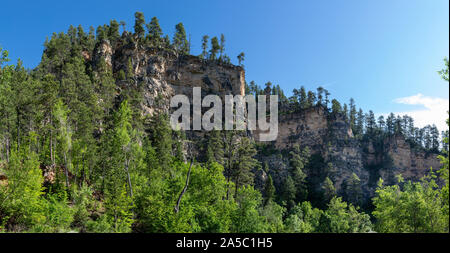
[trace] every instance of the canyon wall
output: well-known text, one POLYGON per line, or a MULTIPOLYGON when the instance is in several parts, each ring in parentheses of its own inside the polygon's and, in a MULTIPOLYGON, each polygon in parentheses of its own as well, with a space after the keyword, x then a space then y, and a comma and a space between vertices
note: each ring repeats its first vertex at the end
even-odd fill
MULTIPOLYGON (((359 177, 364 196, 368 198, 373 195, 377 180, 381 177, 388 183, 395 183, 395 174, 401 174, 407 179, 417 180, 431 168, 438 169, 440 165, 436 154, 430 154, 412 149, 402 136, 397 136, 385 139, 381 146, 376 147, 372 142, 365 143, 354 137, 349 125, 340 115, 332 115, 322 107, 318 106, 299 112, 291 113, 279 113, 279 131, 277 140, 266 144, 278 154, 259 154, 258 158, 261 162, 269 164, 269 171, 256 171, 256 184, 262 185, 269 172, 273 177, 275 184, 279 186, 283 183, 283 178, 287 175, 288 165, 288 160, 279 154, 284 150, 289 150, 294 144, 298 144, 302 148, 308 147, 312 155, 321 156, 321 164, 332 164, 333 181, 337 192, 342 194, 344 184, 354 173, 359 177)), ((124 71, 128 75, 131 70, 131 79, 117 81, 118 89, 126 89, 134 86, 142 88, 144 99, 142 105, 142 114, 151 114, 156 110, 168 111, 170 98, 176 94, 185 94, 192 98, 192 87, 202 87, 202 95, 210 94, 227 95, 225 94, 245 95, 245 73, 242 67, 215 61, 204 60, 196 56, 178 55, 174 52, 162 49, 144 47, 130 41, 126 32, 116 45, 112 46, 106 41, 96 46, 93 57, 86 55, 86 59, 91 59, 94 67, 102 57, 112 68, 114 73, 124 71)), ((322 179, 321 171, 312 171, 306 171, 310 180, 316 180, 318 188, 322 179)), ((258 142, 258 131, 251 131, 251 136, 258 142)))

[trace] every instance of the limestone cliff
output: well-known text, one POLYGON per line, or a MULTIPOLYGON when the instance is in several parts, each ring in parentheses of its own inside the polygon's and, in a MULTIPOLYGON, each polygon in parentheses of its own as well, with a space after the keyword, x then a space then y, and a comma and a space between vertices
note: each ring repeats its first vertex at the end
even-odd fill
MULTIPOLYGON (((363 197, 367 200, 374 195, 376 183, 380 177, 388 184, 395 183, 395 175, 400 174, 406 179, 416 181, 432 168, 436 170, 440 168, 440 163, 437 158, 437 154, 429 153, 419 150, 415 150, 406 142, 404 137, 400 135, 383 139, 381 145, 357 139, 353 135, 350 125, 339 115, 333 115, 320 106, 294 113, 283 114, 279 116, 279 132, 277 140, 270 144, 277 151, 289 150, 294 144, 298 144, 301 148, 309 147, 311 154, 322 158, 320 166, 307 169, 309 180, 314 182, 312 186, 314 191, 321 192, 321 184, 326 176, 331 177, 339 194, 344 196, 345 184, 354 172, 360 179, 363 197), (332 164, 331 168, 326 168, 327 164, 332 164)), ((287 175, 288 161, 285 156, 274 154, 259 157, 269 164, 269 172, 274 179, 275 184, 280 186, 283 182, 283 175, 287 175)), ((261 185, 262 178, 256 181, 261 185)))
POLYGON ((117 85, 122 89, 126 89, 133 85, 143 87, 144 97, 144 102, 142 105, 143 112, 152 114, 156 110, 168 110, 170 97, 176 94, 185 94, 192 98, 192 87, 201 87, 204 94, 216 94, 220 95, 231 94, 239 94, 243 95, 245 92, 245 73, 242 67, 215 61, 204 60, 196 56, 188 55, 178 55, 176 52, 160 48, 146 47, 133 42, 132 35, 124 33, 121 40, 112 46, 107 40, 99 44, 94 51, 93 66, 102 58, 112 67, 114 73, 118 73, 122 70, 128 75, 132 75, 132 81, 128 80, 118 81, 117 85))
MULTIPOLYGON (((276 185, 281 185, 289 167, 287 157, 280 154, 294 145, 298 144, 303 148, 308 147, 313 155, 320 158, 321 168, 315 168, 307 170, 308 180, 315 182, 314 187, 320 192, 320 185, 324 176, 323 168, 332 163, 331 171, 326 171, 327 175, 331 175, 338 193, 343 194, 343 189, 346 182, 354 172, 360 179, 363 193, 366 198, 373 196, 376 181, 380 176, 388 182, 393 182, 394 175, 400 173, 407 179, 417 180, 431 167, 436 169, 440 167, 436 154, 427 154, 421 151, 413 151, 409 145, 401 136, 388 138, 375 148, 376 144, 369 142, 363 142, 355 138, 348 123, 340 115, 332 115, 321 106, 294 113, 279 114, 279 132, 277 140, 269 144, 270 148, 276 151, 275 154, 258 154, 260 161, 269 163, 269 171, 256 171, 256 184, 261 187, 269 172, 273 177, 276 185)), ((151 114, 156 110, 168 111, 170 97, 176 94, 185 94, 191 97, 192 93, 192 87, 201 87, 204 94, 235 94, 245 95, 245 73, 242 67, 205 60, 195 56, 179 55, 172 51, 158 48, 145 47, 133 42, 132 35, 125 33, 120 40, 113 46, 107 40, 97 45, 92 56, 86 53, 85 59, 91 62, 94 69, 100 59, 104 59, 107 64, 111 66, 115 75, 121 71, 125 72, 131 79, 117 81, 118 89, 126 89, 134 86, 142 88, 144 99, 142 104, 143 114, 151 114)), ((253 132, 253 137, 257 140, 258 135, 253 132)))

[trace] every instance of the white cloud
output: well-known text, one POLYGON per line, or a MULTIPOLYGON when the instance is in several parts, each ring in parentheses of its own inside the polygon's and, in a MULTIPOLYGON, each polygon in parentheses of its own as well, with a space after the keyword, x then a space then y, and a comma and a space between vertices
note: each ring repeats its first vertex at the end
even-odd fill
POLYGON ((412 96, 399 98, 394 100, 395 103, 410 105, 423 105, 425 109, 416 110, 400 112, 394 112, 394 114, 399 115, 407 115, 411 116, 414 120, 415 126, 419 127, 423 127, 429 124, 431 125, 434 124, 438 127, 439 131, 449 128, 448 127, 445 122, 448 117, 447 111, 449 110, 449 100, 441 98, 425 96, 419 93, 419 94, 412 96))

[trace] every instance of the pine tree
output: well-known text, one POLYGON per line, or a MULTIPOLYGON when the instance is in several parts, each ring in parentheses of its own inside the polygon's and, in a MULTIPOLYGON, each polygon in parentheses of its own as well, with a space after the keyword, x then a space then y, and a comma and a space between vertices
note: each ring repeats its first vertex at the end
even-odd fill
POLYGON ((347 123, 348 122, 349 116, 348 108, 347 104, 344 103, 343 107, 343 111, 344 119, 347 123))
POLYGON ((373 136, 375 134, 376 124, 375 116, 372 110, 371 111, 370 109, 369 114, 366 115, 367 133, 371 136, 373 136))
POLYGON ((288 208, 289 209, 290 209, 294 206, 295 206, 296 193, 297 191, 296 190, 295 183, 291 176, 288 175, 284 181, 283 185, 282 186, 282 190, 281 197, 282 201, 284 201, 288 208))
POLYGON ((134 29, 135 33, 139 39, 143 38, 145 34, 145 28, 144 30, 145 21, 144 14, 141 12, 136 12, 135 15, 135 20, 134 29))
POLYGON ((42 91, 38 98, 39 102, 39 110, 43 112, 42 119, 42 128, 41 130, 43 135, 45 135, 48 140, 48 147, 47 151, 48 157, 40 158, 47 164, 55 164, 55 152, 54 148, 55 142, 55 126, 54 122, 53 108, 57 101, 58 97, 58 91, 59 85, 57 81, 53 75, 47 73, 42 79, 40 83, 42 91), (47 160, 49 157, 50 161, 47 160))
POLYGON ((329 100, 330 92, 328 90, 324 89, 325 99, 325 108, 328 109, 328 105, 330 101, 329 100))
POLYGON ((433 124, 430 129, 431 141, 431 148, 434 152, 438 152, 439 150, 439 142, 440 144, 439 137, 439 132, 436 126, 436 125, 433 124))
POLYGON ((395 115, 392 113, 390 113, 386 120, 386 130, 388 134, 388 135, 392 135, 394 134, 395 122, 395 115))
POLYGON ((44 193, 44 186, 43 188, 44 179, 39 164, 38 155, 30 149, 32 142, 36 142, 36 139, 30 136, 28 141, 18 149, 16 144, 11 150, 10 160, 8 163, 8 169, 4 172, 8 180, 8 184, 4 185, 0 183, 0 205, 2 213, 2 226, 7 223, 11 226, 16 226, 23 229, 29 229, 36 224, 42 224, 45 220, 45 214, 42 205, 41 197, 44 193))
POLYGON ((217 37, 213 37, 211 40, 210 58, 212 60, 216 60, 216 56, 220 49, 220 47, 219 42, 217 37))
POLYGON ((80 44, 82 49, 84 49, 84 50, 89 48, 88 45, 88 37, 85 33, 82 26, 80 24, 77 28, 77 36, 79 43, 80 44))
POLYGON ((324 88, 320 86, 317 89, 317 104, 321 106, 324 105, 323 102, 323 98, 324 88))
POLYGON ((360 108, 357 115, 355 129, 355 135, 360 136, 362 136, 364 133, 364 128, 365 116, 361 108, 360 108))
POLYGON ((243 62, 245 59, 245 54, 246 53, 242 52, 237 56, 238 61, 238 65, 241 66, 243 66, 243 62))
POLYGON ((218 130, 214 130, 209 132, 208 140, 206 150, 206 158, 209 163, 214 162, 224 165, 224 145, 222 135, 220 131, 218 130))
POLYGON ((70 186, 69 181, 69 171, 72 167, 69 155, 69 151, 71 150, 72 146, 72 131, 69 124, 68 117, 69 111, 62 101, 58 100, 55 105, 53 110, 53 114, 58 124, 57 138, 58 142, 58 148, 60 155, 62 159, 61 163, 64 167, 65 181, 65 185, 67 188, 70 186))
POLYGON ((225 54, 224 56, 225 46, 225 38, 224 34, 221 34, 220 38, 219 51, 220 53, 219 57, 219 61, 223 61, 225 54))
POLYGON ((22 137, 26 136, 31 129, 29 129, 33 126, 29 124, 36 113, 35 109, 36 109, 33 105, 35 102, 36 97, 35 95, 38 84, 35 80, 31 79, 31 78, 23 66, 21 61, 19 59, 18 62, 14 69, 11 73, 11 85, 10 87, 11 91, 10 95, 12 95, 11 100, 11 105, 13 109, 13 114, 10 116, 14 116, 15 122, 13 127, 15 135, 15 140, 19 149, 23 138, 22 137))
POLYGON ((106 40, 107 38, 107 31, 105 31, 104 27, 100 26, 98 26, 96 30, 96 33, 97 41, 101 42, 102 41, 106 40))
POLYGON ((162 34, 163 36, 162 30, 159 24, 159 21, 156 16, 151 19, 151 21, 148 25, 147 23, 147 28, 150 38, 150 39, 157 47, 161 46, 162 34))
POLYGON ((272 83, 270 81, 266 83, 265 84, 264 94, 267 96, 269 96, 271 93, 272 87, 272 83))
POLYGON ((351 177, 347 179, 346 184, 345 192, 347 200, 351 203, 359 207, 362 203, 362 194, 361 181, 358 176, 354 173, 352 173, 351 177))
POLYGON ((358 131, 355 131, 356 121, 356 115, 357 113, 354 99, 352 98, 351 97, 349 104, 349 117, 350 125, 354 133, 358 131))
POLYGON ((117 164, 120 168, 121 164, 125 172, 127 177, 128 189, 130 197, 133 197, 133 189, 131 181, 130 172, 130 164, 131 158, 133 154, 132 145, 132 140, 133 130, 131 124, 132 117, 132 113, 127 101, 127 99, 121 103, 120 107, 115 116, 114 121, 114 130, 113 146, 115 150, 112 150, 118 159, 117 164))
POLYGON ((394 121, 394 134, 398 134, 403 135, 404 133, 403 125, 402 123, 402 119, 399 114, 398 116, 397 114, 397 118, 394 121))
POLYGON ((172 147, 174 158, 177 160, 181 162, 183 162, 188 159, 185 159, 184 148, 186 140, 186 136, 184 131, 180 130, 174 130, 173 132, 172 130, 173 136, 173 149, 172 147))
POLYGON ((207 58, 208 50, 207 52, 208 47, 208 43, 209 37, 208 35, 204 35, 202 38, 202 52, 200 56, 202 59, 206 59, 207 58))
POLYGON ((386 121, 385 123, 384 116, 382 115, 378 117, 378 126, 380 130, 385 131, 386 125, 386 121))
POLYGON ((308 91, 307 95, 307 99, 306 108, 309 108, 315 106, 316 102, 316 96, 313 91, 308 91))
POLYGON ((111 222, 113 227, 112 230, 114 231, 107 231, 110 232, 123 233, 127 233, 131 232, 131 226, 133 222, 133 215, 132 211, 133 205, 132 198, 127 194, 126 185, 122 184, 121 186, 117 186, 117 188, 111 188, 111 191, 106 191, 106 197, 105 202, 106 212, 109 222, 111 222))
POLYGON ((329 177, 326 177, 323 183, 322 190, 323 188, 324 200, 327 204, 328 203, 330 202, 332 198, 334 198, 336 195, 336 190, 334 186, 334 184, 329 177))
POLYGON ((332 114, 336 115, 342 113, 342 109, 340 103, 335 99, 333 99, 332 102, 332 114))
POLYGON ((175 49, 182 54, 188 54, 189 52, 189 44, 186 37, 186 34, 184 26, 182 23, 178 23, 175 28, 176 30, 173 39, 173 44, 175 49))
POLYGON ((172 161, 172 130, 170 127, 168 118, 167 114, 159 113, 154 116, 152 124, 153 132, 152 136, 153 136, 152 142, 155 148, 156 152, 161 168, 168 171, 170 165, 172 161))
POLYGON ((268 175, 268 177, 265 183, 264 190, 264 202, 266 206, 270 201, 274 200, 275 196, 276 190, 273 183, 273 179, 272 179, 271 175, 268 175))
POLYGON ((295 194, 297 202, 300 202, 306 200, 308 193, 306 181, 306 175, 304 171, 306 165, 309 158, 309 151, 308 149, 301 151, 299 145, 295 144, 292 151, 290 153, 290 166, 292 178, 294 181, 296 192, 295 194))
POLYGON ((242 186, 250 185, 253 184, 253 180, 254 174, 253 176, 252 170, 257 166, 258 162, 254 157, 257 153, 253 142, 249 138, 245 137, 241 137, 237 143, 236 158, 233 164, 233 169, 232 174, 233 180, 235 184, 235 198, 237 197, 238 189, 242 186))
POLYGON ((77 32, 76 28, 72 25, 71 24, 68 30, 67 34, 70 40, 70 42, 72 45, 76 43, 77 39, 77 32))
POLYGON ((301 109, 307 109, 308 107, 308 103, 309 103, 307 99, 306 91, 304 86, 301 86, 299 94, 299 99, 298 99, 300 106, 301 109))
POLYGON ((110 21, 109 29, 108 33, 108 37, 111 43, 112 44, 113 44, 117 41, 120 36, 119 31, 119 23, 114 19, 110 21))

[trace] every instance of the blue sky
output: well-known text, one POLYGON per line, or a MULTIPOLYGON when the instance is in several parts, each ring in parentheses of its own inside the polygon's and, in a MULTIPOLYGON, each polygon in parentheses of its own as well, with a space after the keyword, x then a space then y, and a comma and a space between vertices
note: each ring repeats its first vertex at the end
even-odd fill
POLYGON ((436 123, 441 129, 448 109, 449 89, 448 83, 442 81, 436 72, 443 67, 443 58, 449 55, 449 0, 386 0, 368 1, 355 0, 279 1, 251 0, 229 1, 201 1, 197 0, 183 1, 111 1, 17 1, 2 2, 0 20, 0 45, 10 51, 10 57, 14 62, 20 57, 28 68, 34 68, 40 60, 44 40, 54 32, 66 31, 70 24, 96 27, 113 19, 126 21, 128 30, 132 29, 135 11, 143 11, 148 22, 153 15, 158 17, 164 32, 172 36, 176 23, 183 22, 192 40, 192 53, 199 54, 202 35, 219 36, 222 32, 226 37, 226 52, 235 63, 236 57, 242 50, 246 55, 245 65, 247 82, 254 80, 261 85, 268 81, 279 85, 288 93, 302 85, 309 89, 316 89, 320 84, 330 91, 333 97, 346 102, 352 97, 356 100, 357 105, 367 111, 371 108, 377 115, 391 112, 411 114, 421 124, 436 123))

